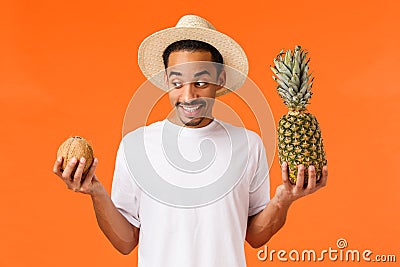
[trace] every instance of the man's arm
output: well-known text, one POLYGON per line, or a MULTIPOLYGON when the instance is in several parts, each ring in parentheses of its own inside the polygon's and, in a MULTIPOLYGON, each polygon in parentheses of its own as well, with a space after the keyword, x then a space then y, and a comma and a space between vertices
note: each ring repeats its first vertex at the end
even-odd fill
POLYGON ((249 217, 246 235, 246 241, 254 248, 258 248, 262 246, 284 225, 289 207, 289 205, 284 206, 277 202, 275 196, 267 205, 264 210, 253 216, 249 217))
POLYGON ((116 208, 106 190, 96 177, 95 172, 98 162, 97 157, 94 161, 93 164, 85 177, 82 177, 82 173, 85 165, 85 160, 81 159, 73 178, 71 178, 71 174, 77 163, 77 159, 72 159, 67 166, 65 170, 61 172, 62 157, 56 160, 54 165, 53 172, 58 176, 66 183, 67 187, 73 191, 91 195, 92 200, 98 224, 102 231, 116 249, 123 254, 128 254, 137 246, 139 237, 139 229, 128 222, 128 221, 116 208))
POLYGON ((121 253, 125 255, 129 254, 133 249, 137 246, 139 237, 139 229, 128 222, 126 218, 118 211, 107 192, 101 184, 100 186, 102 187, 95 191, 97 192, 91 195, 96 216, 98 224, 100 228, 115 248, 121 253))
POLYGON ((326 185, 328 174, 328 169, 326 165, 323 168, 321 181, 316 185, 316 177, 315 168, 311 166, 308 170, 308 184, 306 188, 303 188, 304 182, 304 165, 299 165, 297 180, 296 185, 290 184, 288 174, 287 164, 286 162, 282 164, 282 176, 283 184, 277 187, 275 195, 267 205, 264 210, 253 216, 249 217, 246 235, 246 239, 253 248, 259 248, 269 241, 272 236, 281 229, 285 222, 288 210, 291 204, 296 200, 302 197, 313 193, 326 185))

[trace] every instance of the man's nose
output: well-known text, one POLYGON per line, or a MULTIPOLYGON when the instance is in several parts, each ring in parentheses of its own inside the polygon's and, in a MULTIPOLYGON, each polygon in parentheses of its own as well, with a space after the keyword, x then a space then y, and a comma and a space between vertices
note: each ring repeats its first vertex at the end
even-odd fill
POLYGON ((186 102, 192 99, 197 98, 196 92, 195 88, 194 83, 187 83, 183 85, 182 90, 181 100, 182 102, 186 102))

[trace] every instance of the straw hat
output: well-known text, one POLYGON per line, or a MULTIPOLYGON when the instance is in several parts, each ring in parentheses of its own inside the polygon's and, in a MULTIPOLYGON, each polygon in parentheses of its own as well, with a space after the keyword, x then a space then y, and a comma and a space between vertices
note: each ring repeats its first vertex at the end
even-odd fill
POLYGON ((164 66, 162 56, 165 49, 171 44, 180 40, 199 40, 210 44, 216 48, 223 56, 225 68, 227 74, 226 85, 217 91, 217 96, 225 94, 242 86, 246 79, 248 72, 248 61, 245 53, 241 46, 230 37, 216 30, 214 26, 205 19, 195 15, 185 15, 180 19, 175 27, 169 28, 156 32, 145 39, 140 45, 138 53, 138 63, 141 70, 146 77, 155 85, 163 90, 167 91, 168 89, 164 82, 163 74, 164 66))

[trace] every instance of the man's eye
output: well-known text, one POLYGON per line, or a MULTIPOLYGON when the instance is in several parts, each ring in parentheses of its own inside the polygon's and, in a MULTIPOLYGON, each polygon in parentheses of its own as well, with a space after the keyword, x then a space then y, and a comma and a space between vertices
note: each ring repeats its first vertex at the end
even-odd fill
POLYGON ((182 83, 180 82, 172 82, 172 84, 174 88, 178 88, 182 87, 182 83))
POLYGON ((200 82, 195 82, 195 86, 198 87, 204 87, 208 85, 208 83, 206 82, 202 82, 198 81, 200 82))

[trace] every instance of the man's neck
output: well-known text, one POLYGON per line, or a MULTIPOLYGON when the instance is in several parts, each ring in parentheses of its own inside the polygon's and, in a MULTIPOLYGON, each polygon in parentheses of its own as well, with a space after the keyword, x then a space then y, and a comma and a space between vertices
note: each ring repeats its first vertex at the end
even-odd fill
POLYGON ((180 120, 176 115, 172 115, 167 118, 171 123, 178 125, 182 127, 193 128, 201 128, 206 126, 210 124, 214 119, 213 117, 209 118, 208 117, 203 118, 199 124, 195 125, 190 125, 190 123, 185 124, 185 123, 180 120))

